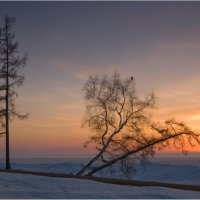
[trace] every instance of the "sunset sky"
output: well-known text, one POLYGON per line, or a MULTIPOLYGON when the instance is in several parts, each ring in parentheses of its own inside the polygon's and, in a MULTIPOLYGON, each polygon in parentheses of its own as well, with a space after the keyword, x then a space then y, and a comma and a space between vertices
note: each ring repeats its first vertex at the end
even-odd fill
MULTIPOLYGON (((21 112, 30 112, 30 118, 24 121, 14 120, 11 127, 11 156, 85 156, 91 154, 91 149, 84 149, 83 145, 91 131, 81 128, 81 123, 84 116, 84 106, 82 88, 89 75, 98 74, 112 74, 115 70, 125 77, 134 76, 138 93, 141 97, 154 90, 157 100, 157 109, 154 114, 156 119, 163 120, 174 117, 178 120, 184 121, 195 130, 199 130, 200 118, 200 2, 0 2, 0 24, 3 25, 3 19, 5 15, 16 18, 15 29, 16 39, 19 43, 19 50, 21 54, 28 51, 29 59, 26 67, 22 72, 26 78, 25 85, 18 89, 19 97, 17 102, 18 108, 21 112)), ((0 137, 0 157, 3 157, 4 138, 0 137)), ((199 146, 192 151, 200 151, 199 146)))

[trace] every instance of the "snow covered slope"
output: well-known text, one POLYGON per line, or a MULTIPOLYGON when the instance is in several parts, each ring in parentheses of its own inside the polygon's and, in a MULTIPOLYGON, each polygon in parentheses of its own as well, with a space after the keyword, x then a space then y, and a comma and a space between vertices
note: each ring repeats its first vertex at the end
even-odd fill
POLYGON ((149 198, 153 199, 158 198, 180 198, 184 199, 189 198, 200 198, 200 192, 196 192, 179 190, 171 189, 156 187, 141 187, 123 186, 101 183, 96 182, 87 180, 71 179, 63 178, 55 178, 36 176, 31 175, 19 174, 0 173, 0 198, 19 198, 23 199, 34 198, 66 198, 64 199, 71 198, 120 198, 149 198))
MULTIPOLYGON (((100 183, 88 180, 71 179, 61 178, 54 178, 20 174, 0 173, 0 198, 73 198, 154 198, 180 198, 184 199, 189 198, 196 198, 200 199, 200 192, 196 192, 179 190, 157 187, 138 187, 114 185, 104 183, 100 183)), ((145 166, 139 164, 136 166, 137 170, 137 174, 132 174, 131 178, 134 179, 150 181, 158 181, 176 183, 200 184, 200 166, 176 165, 153 163, 151 163, 145 166)), ((37 164, 22 164, 12 163, 12 169, 22 169, 27 170, 48 172, 67 173, 75 173, 82 167, 82 163, 64 162, 65 163, 37 164)), ((121 178, 125 176, 115 167, 110 174, 109 168, 96 175, 99 176, 121 178)), ((0 162, 0 169, 5 166, 0 162)))
MULTIPOLYGON (((130 178, 132 179, 150 181, 168 182, 173 183, 195 184, 199 184, 200 186, 200 167, 198 166, 186 165, 173 165, 167 164, 151 163, 146 165, 146 166, 138 164, 136 167, 137 170, 136 173, 131 174, 130 178)), ((21 169, 28 170, 45 172, 68 173, 76 173, 82 166, 82 164, 78 163, 68 162, 64 162, 66 163, 44 164, 22 164, 12 163, 12 168, 15 169, 21 169)), ((112 172, 108 169, 96 174, 96 176, 107 177, 122 178, 126 178, 122 172, 117 168, 112 168, 112 172)), ((0 168, 4 168, 2 164, 0 164, 0 168)))

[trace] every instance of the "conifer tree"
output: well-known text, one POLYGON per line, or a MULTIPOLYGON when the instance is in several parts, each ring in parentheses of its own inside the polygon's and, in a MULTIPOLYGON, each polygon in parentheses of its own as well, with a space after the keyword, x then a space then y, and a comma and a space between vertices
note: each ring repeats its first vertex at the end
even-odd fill
POLYGON ((18 43, 14 41, 15 35, 13 31, 13 27, 15 19, 8 16, 4 17, 4 23, 0 31, 0 85, 0 107, 1 105, 0 112, 1 130, 1 134, 5 134, 6 142, 6 169, 11 169, 10 162, 10 158, 9 135, 10 137, 9 124, 10 120, 16 117, 20 119, 25 119, 27 116, 27 114, 24 115, 17 112, 16 107, 15 101, 17 96, 17 91, 16 93, 15 88, 21 86, 24 81, 24 76, 19 74, 19 70, 25 66, 27 58, 27 55, 20 57, 18 54, 18 43))

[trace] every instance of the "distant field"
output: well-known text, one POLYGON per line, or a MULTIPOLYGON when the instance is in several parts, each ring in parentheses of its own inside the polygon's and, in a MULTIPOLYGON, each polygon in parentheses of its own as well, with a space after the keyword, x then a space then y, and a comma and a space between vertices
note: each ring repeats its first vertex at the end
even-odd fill
MULTIPOLYGON (((190 153, 186 156, 180 153, 169 153, 171 154, 164 153, 166 154, 158 154, 153 158, 151 160, 152 162, 168 164, 174 164, 189 165, 193 165, 200 166, 200 153, 190 153)), ((35 164, 54 163, 67 162, 71 162, 86 163, 91 157, 83 157, 78 156, 74 157, 68 157, 70 156, 63 157, 57 156, 59 157, 29 157, 31 158, 25 157, 16 157, 11 159, 12 162, 28 164, 35 164)), ((0 162, 4 162, 4 158, 2 157, 0 157, 0 162)))

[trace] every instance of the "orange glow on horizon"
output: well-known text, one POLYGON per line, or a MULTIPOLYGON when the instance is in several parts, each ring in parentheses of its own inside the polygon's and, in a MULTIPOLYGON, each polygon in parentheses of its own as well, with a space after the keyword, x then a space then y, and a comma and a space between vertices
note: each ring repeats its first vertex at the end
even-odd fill
MULTIPOLYGON (((32 120, 21 121, 15 120, 11 127, 11 148, 13 152, 17 151, 35 155, 52 155, 56 156, 63 155, 87 156, 96 153, 95 149, 91 147, 87 148, 83 148, 83 143, 88 140, 88 136, 92 134, 87 128, 81 128, 81 124, 83 116, 67 113, 69 114, 61 114, 61 116, 57 118, 52 118, 50 125, 47 121, 51 119, 40 119, 39 117, 32 120), (37 124, 37 121, 40 121, 40 124, 37 124)), ((177 120, 178 118, 182 121, 187 118, 187 124, 195 130, 198 130, 199 118, 200 114, 192 114, 197 112, 196 110, 190 111, 188 114, 186 113, 177 112, 177 115, 173 115, 173 110, 165 108, 166 109, 161 109, 155 112, 155 120, 158 119, 161 121, 168 119, 167 116, 174 116, 177 120)), ((200 146, 190 147, 189 145, 185 148, 190 152, 200 152, 200 146)), ((162 151, 164 153, 175 153, 180 152, 173 148, 169 148, 162 151)), ((81 112, 82 114, 85 112, 81 112)))
MULTIPOLYGON (((72 91, 67 90, 67 96, 64 92, 61 102, 56 97, 50 98, 52 97, 44 96, 35 98, 29 95, 25 95, 25 98, 18 100, 17 104, 20 110, 28 110, 30 113, 30 118, 23 121, 15 120, 11 124, 11 130, 10 134, 11 144, 11 154, 19 152, 18 154, 49 155, 78 155, 85 156, 93 154, 96 152, 94 148, 90 147, 87 149, 83 147, 83 143, 88 140, 88 136, 92 134, 90 130, 81 128, 81 125, 84 117, 85 105, 82 96, 84 95, 80 93, 80 87, 76 90, 72 91), (73 96, 73 100, 68 100, 69 96, 73 96), (66 98, 66 102, 62 100, 66 98)), ((200 106, 191 98, 187 101, 180 96, 174 95, 167 95, 168 90, 165 92, 158 90, 157 97, 158 106, 153 113, 153 119, 162 122, 168 119, 175 118, 176 120, 185 122, 189 127, 198 132, 199 132, 200 116, 200 106)), ((195 147, 185 147, 190 152, 200 152, 200 146, 196 145, 195 147)), ((0 139, 0 149, 3 153, 4 140, 2 136, 0 139)), ((169 149, 165 149, 163 152, 175 153, 178 151, 173 148, 169 149)), ((58 92, 62 91, 60 88, 58 92)))

